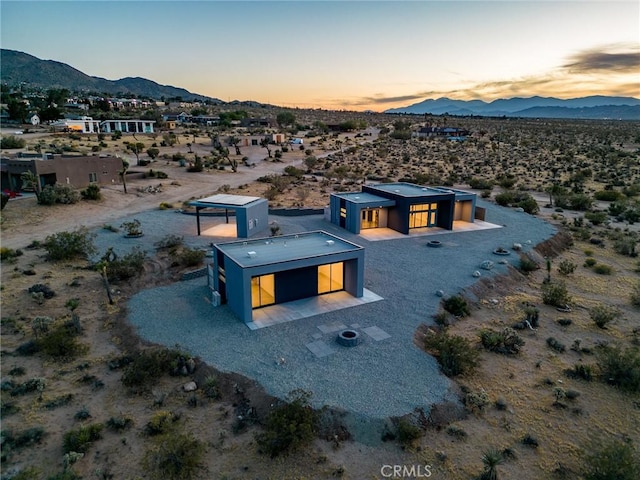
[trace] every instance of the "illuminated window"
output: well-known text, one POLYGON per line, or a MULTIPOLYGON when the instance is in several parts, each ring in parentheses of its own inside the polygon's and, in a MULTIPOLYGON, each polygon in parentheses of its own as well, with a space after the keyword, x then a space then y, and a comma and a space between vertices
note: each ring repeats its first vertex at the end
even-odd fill
POLYGON ((274 304, 275 302, 275 279, 274 274, 269 274, 256 277, 252 277, 251 281, 252 303, 252 309, 274 304))
POLYGON ((432 227, 437 225, 437 203, 431 203, 429 204, 418 204, 410 205, 409 224, 409 228, 415 228, 432 227))
POLYGON ((347 214, 346 208, 342 207, 341 209, 340 207, 340 216, 344 218, 346 218, 347 214))

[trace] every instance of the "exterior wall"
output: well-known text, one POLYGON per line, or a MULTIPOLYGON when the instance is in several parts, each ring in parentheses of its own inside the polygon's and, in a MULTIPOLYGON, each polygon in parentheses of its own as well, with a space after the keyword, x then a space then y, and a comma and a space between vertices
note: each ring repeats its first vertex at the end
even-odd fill
POLYGON ((20 176, 23 172, 30 171, 36 174, 40 179, 41 186, 58 183, 71 185, 77 188, 84 188, 91 183, 96 183, 100 185, 108 185, 119 181, 119 172, 122 167, 122 160, 117 157, 79 156, 55 156, 49 159, 23 159, 7 160, 5 164, 6 172, 6 178, 9 183, 10 189, 17 190, 21 188, 22 184, 20 176))
POLYGON ((112 133, 116 131, 120 131, 124 133, 154 133, 154 127, 155 121, 143 120, 128 120, 125 119, 121 120, 108 120, 101 122, 101 130, 105 133, 112 133))
POLYGON ((264 198, 244 207, 236 209, 237 236, 240 238, 249 238, 255 236, 264 231, 268 228, 268 201, 264 198))

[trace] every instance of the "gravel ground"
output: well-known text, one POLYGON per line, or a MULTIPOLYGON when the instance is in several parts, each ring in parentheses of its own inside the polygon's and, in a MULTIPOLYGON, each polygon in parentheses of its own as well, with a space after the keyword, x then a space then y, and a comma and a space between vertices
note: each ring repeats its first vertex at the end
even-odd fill
MULTIPOLYGON (((498 263, 502 258, 515 263, 519 256, 497 257, 491 253, 498 246, 510 247, 514 242, 522 243, 525 251, 554 235, 556 230, 541 219, 479 200, 478 205, 487 208, 487 221, 504 227, 497 229, 437 235, 444 245, 440 249, 425 246, 430 236, 371 242, 328 223, 319 215, 300 217, 270 217, 270 221, 277 221, 284 234, 323 229, 365 247, 365 288, 381 296, 383 300, 253 331, 249 330, 226 306, 213 308, 207 300, 208 290, 205 277, 139 292, 128 302, 129 320, 142 338, 172 347, 177 345, 221 370, 237 372, 257 380, 271 394, 282 397, 294 389, 301 388, 312 392, 314 406, 326 405, 350 412, 354 430, 360 423, 383 422, 387 417, 405 415, 420 406, 427 411, 432 403, 454 399, 449 380, 439 373, 437 362, 414 346, 413 336, 418 324, 431 322, 440 300, 435 292, 442 289, 447 296, 458 293, 476 281, 472 274, 485 259, 496 263, 492 271, 481 270, 483 276, 501 274, 507 267, 498 263), (335 333, 322 333, 318 327, 335 323, 358 326, 357 331, 375 325, 391 336, 378 342, 362 333, 363 343, 352 349, 335 345, 335 333), (319 340, 331 345, 336 353, 318 358, 304 345, 319 340)), ((183 235, 187 244, 205 248, 212 241, 229 241, 195 236, 195 217, 157 210, 135 215, 142 223, 145 236, 139 239, 124 239, 121 234, 100 229, 95 243, 101 251, 112 245, 117 252, 125 253, 135 244, 152 251, 154 242, 171 233, 183 235)))

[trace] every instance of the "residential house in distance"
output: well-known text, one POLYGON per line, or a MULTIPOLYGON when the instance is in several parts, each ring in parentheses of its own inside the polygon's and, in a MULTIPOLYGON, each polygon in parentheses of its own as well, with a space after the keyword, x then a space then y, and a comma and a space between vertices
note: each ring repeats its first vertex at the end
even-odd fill
POLYGON ((265 307, 330 293, 344 291, 356 298, 364 297, 364 248, 324 231, 311 231, 297 234, 217 244, 213 245, 213 263, 208 266, 208 283, 214 306, 225 302, 244 323, 252 324, 254 310, 265 307))
POLYGON ((56 121, 50 124, 54 129, 58 129, 69 132, 86 133, 100 133, 100 121, 96 120, 88 116, 80 116, 82 117, 71 118, 67 118, 56 121))
POLYGON ((101 131, 105 133, 111 133, 118 131, 125 133, 141 133, 150 134, 154 133, 154 127, 156 121, 135 119, 114 119, 112 120, 106 120, 101 122, 100 125, 101 131))
POLYGON ((71 185, 77 188, 84 188, 93 182, 102 185, 112 184, 119 181, 119 172, 122 168, 122 159, 114 156, 78 156, 56 155, 49 153, 43 154, 23 154, 13 158, 1 158, 1 178, 2 190, 18 191, 22 189, 22 173, 29 171, 33 172, 39 179, 41 187, 58 183, 71 185))
POLYGON ((478 215, 483 220, 484 209, 476 209, 476 194, 445 187, 427 187, 409 183, 400 182, 372 185, 362 185, 362 192, 340 193, 332 193, 330 197, 330 218, 331 222, 357 235, 363 229, 388 228, 406 235, 410 234, 412 230, 437 227, 447 230, 454 230, 454 221, 473 222, 478 215))
POLYGON ((467 130, 455 127, 422 127, 413 135, 419 139, 430 138, 446 138, 450 140, 456 140, 460 141, 465 140, 471 133, 467 130))

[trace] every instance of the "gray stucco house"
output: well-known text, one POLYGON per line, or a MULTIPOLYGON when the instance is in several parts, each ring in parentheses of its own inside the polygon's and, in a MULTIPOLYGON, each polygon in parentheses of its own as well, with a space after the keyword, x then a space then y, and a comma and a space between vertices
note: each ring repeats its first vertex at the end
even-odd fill
POLYGON ((320 230, 290 235, 213 244, 213 263, 208 266, 208 283, 214 305, 225 303, 244 323, 251 323, 254 309, 339 291, 345 291, 355 297, 362 297, 364 290, 364 248, 327 232, 320 230))
POLYGON ((484 209, 476 209, 476 194, 446 187, 429 187, 402 182, 371 185, 362 185, 362 192, 332 193, 330 197, 330 216, 331 222, 357 235, 362 229, 389 228, 408 235, 412 229, 417 229, 437 227, 448 230, 454 230, 454 221, 473 222, 475 218, 483 219, 484 209))

